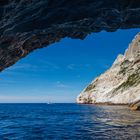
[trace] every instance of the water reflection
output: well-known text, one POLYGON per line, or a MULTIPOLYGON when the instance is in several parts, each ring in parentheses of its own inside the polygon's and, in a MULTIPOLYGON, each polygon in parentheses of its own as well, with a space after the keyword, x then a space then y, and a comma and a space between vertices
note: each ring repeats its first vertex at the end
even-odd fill
POLYGON ((50 140, 54 139, 59 140, 67 139, 74 140, 134 140, 140 140, 140 112, 131 111, 125 106, 100 106, 88 105, 66 104, 0 104, 0 139, 9 139, 20 140, 18 139, 28 140, 32 139, 50 140))
MULTIPOLYGON (((140 112, 138 111, 133 111, 129 110, 127 106, 96 106, 90 105, 86 108, 88 108, 91 115, 90 116, 90 123, 94 125, 94 126, 91 131, 92 131, 92 135, 94 135, 93 139, 97 138, 106 139, 118 139, 122 140, 127 139, 140 139, 140 112), (95 135, 98 134, 97 136, 95 135)), ((84 119, 89 119, 89 117, 88 117, 84 119)))

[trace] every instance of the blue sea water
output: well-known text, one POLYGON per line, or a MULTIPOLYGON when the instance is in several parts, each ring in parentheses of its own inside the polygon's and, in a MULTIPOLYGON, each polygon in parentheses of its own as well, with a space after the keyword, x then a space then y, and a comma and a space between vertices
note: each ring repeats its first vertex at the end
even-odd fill
POLYGON ((90 105, 68 104, 0 104, 0 140, 64 140, 106 140, 123 140, 140 139, 140 112, 130 111, 127 107, 123 106, 98 106, 90 105))

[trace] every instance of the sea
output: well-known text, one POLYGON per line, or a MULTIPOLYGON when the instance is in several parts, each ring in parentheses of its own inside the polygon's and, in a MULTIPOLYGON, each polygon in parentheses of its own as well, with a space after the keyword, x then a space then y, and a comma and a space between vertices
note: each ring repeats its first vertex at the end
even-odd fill
POLYGON ((70 103, 60 103, 48 104, 43 103, 41 104, 0 104, 0 140, 140 140, 140 111, 133 111, 129 110, 127 106, 109 106, 89 105, 70 103))

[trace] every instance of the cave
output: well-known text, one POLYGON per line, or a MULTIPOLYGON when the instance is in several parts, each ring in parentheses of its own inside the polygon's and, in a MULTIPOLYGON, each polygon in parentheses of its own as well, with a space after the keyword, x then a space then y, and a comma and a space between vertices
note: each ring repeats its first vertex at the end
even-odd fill
POLYGON ((118 55, 119 54, 123 54, 128 46, 128 45, 139 31, 139 29, 130 29, 126 30, 118 30, 115 32, 110 32, 102 31, 99 33, 94 33, 89 35, 83 40, 77 39, 65 38, 60 41, 50 45, 41 49, 37 49, 25 57, 21 59, 15 64, 9 67, 0 73, 0 90, 1 88, 0 102, 8 102, 34 103, 44 103, 48 102, 57 103, 61 103, 63 102, 68 103, 75 102, 78 94, 96 77, 103 73, 108 69, 109 69, 118 55))
POLYGON ((91 139, 95 140, 102 139, 110 140, 111 139, 140 139, 139 135, 140 125, 139 120, 140 112, 135 110, 140 110, 140 47, 140 16, 140 0, 49 0, 0 0, 0 94, 0 139, 77 139, 82 140, 91 139))
POLYGON ((59 41, 63 38, 68 37, 78 39, 84 39, 88 34, 92 33, 96 33, 104 30, 108 32, 113 32, 119 29, 140 28, 140 2, 137 0, 119 0, 115 1, 107 0, 82 0, 78 1, 70 0, 71 1, 63 0, 58 1, 56 0, 1 0, 0 3, 0 71, 14 64, 20 59, 24 57, 34 50, 40 48, 45 47, 51 44, 59 41))

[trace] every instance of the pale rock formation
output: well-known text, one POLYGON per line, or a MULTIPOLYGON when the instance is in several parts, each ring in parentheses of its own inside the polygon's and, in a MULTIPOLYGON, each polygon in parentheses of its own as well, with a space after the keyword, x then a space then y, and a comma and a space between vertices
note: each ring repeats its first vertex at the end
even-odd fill
POLYGON ((98 103, 117 104, 127 104, 135 102, 139 100, 140 98, 140 33, 138 33, 130 44, 124 55, 118 55, 117 59, 116 59, 111 68, 101 75, 93 80, 80 94, 77 98, 77 103, 98 103))

